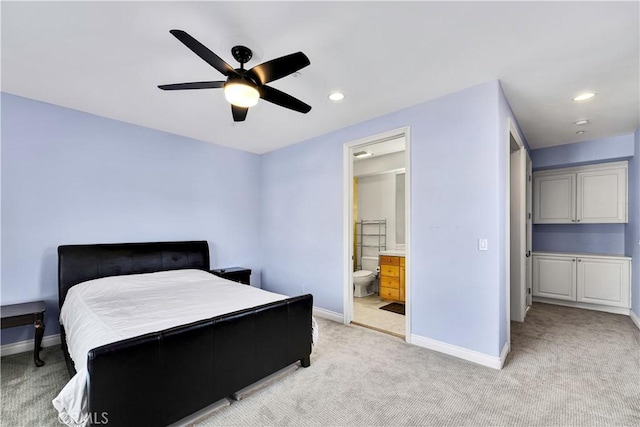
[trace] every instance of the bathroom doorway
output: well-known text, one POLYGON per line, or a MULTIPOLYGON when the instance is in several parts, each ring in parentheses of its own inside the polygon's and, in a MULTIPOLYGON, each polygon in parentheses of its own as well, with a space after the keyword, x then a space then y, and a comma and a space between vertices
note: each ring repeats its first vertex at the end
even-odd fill
POLYGON ((352 323, 400 337, 406 340, 410 335, 409 325, 410 297, 409 226, 408 215, 410 203, 409 196, 409 128, 403 128, 345 144, 344 155, 345 184, 344 188, 345 212, 344 240, 345 244, 345 285, 344 320, 346 324, 352 323))

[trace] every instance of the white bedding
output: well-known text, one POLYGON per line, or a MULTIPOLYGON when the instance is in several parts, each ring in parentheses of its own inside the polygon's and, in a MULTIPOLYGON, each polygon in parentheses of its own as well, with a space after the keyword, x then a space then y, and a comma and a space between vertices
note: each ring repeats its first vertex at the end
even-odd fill
POLYGON ((72 287, 67 295, 60 314, 60 322, 65 328, 69 352, 74 363, 77 373, 52 402, 59 414, 59 419, 70 426, 85 426, 89 420, 86 406, 87 354, 91 349, 110 343, 228 313, 288 298, 286 296, 239 284, 200 270, 174 270, 154 273, 109 277, 88 281, 72 287))

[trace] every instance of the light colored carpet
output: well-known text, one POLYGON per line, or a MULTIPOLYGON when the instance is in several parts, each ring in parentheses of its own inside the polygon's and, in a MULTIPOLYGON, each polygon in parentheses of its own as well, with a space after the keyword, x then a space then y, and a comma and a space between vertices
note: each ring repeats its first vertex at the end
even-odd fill
MULTIPOLYGON (((530 311, 525 324, 512 323, 512 351, 503 370, 498 371, 407 344, 397 338, 360 327, 348 326, 320 319, 320 340, 311 357, 311 367, 298 370, 246 398, 216 412, 197 424, 201 426, 233 425, 238 426, 334 426, 386 426, 409 425, 452 426, 640 426, 640 332, 628 317, 618 315, 540 304, 536 304, 530 311)), ((2 425, 58 426, 50 401, 67 380, 61 352, 48 349, 42 355, 47 364, 42 368, 34 368, 30 353, 2 358, 2 425)))

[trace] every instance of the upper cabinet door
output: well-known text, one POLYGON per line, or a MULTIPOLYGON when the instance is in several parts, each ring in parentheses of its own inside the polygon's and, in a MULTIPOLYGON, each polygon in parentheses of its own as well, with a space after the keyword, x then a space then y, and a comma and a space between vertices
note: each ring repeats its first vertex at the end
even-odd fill
POLYGON ((534 223, 540 224, 551 223, 570 223, 575 222, 575 208, 576 202, 575 181, 576 173, 568 173, 566 174, 560 174, 544 176, 534 176, 534 223))
POLYGON ((534 188, 534 207, 533 218, 535 224, 586 223, 628 223, 627 182, 628 161, 621 161, 601 164, 540 171, 533 173, 534 188))
POLYGON ((577 203, 576 222, 583 223, 622 223, 627 222, 627 168, 622 168, 610 169, 580 172, 577 173, 577 203))

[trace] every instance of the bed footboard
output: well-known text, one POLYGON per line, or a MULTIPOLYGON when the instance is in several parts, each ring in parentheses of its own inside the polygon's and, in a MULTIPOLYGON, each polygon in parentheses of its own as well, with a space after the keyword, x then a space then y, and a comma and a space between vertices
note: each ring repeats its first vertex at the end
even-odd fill
POLYGON ((108 420, 109 425, 127 426, 167 426, 297 361, 304 367, 309 366, 312 343, 311 323, 313 300, 311 295, 304 295, 236 312, 99 347, 90 351, 88 357, 88 407, 91 419, 97 424, 108 420))

